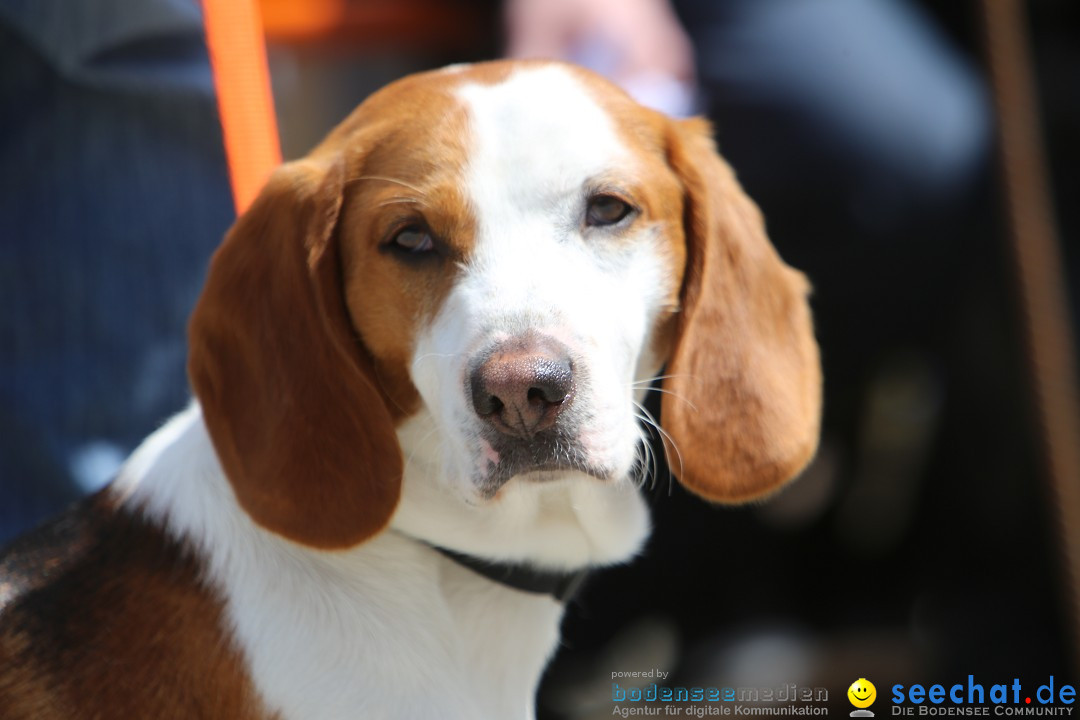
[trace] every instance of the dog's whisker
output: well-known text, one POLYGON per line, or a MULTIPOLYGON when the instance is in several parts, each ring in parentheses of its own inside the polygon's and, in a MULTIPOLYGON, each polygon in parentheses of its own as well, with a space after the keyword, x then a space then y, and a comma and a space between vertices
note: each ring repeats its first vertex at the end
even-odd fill
POLYGON ((421 202, 419 198, 406 197, 400 196, 402 197, 393 197, 378 203, 377 207, 382 207, 394 204, 411 203, 415 204, 421 202))
POLYGON ((425 192, 416 186, 407 182, 393 177, 373 175, 366 175, 352 178, 349 183, 368 180, 389 182, 397 184, 407 188, 415 192, 421 196, 426 196, 425 192))
POLYGON ((654 382, 682 377, 689 377, 685 374, 664 374, 633 381, 630 384, 635 387, 644 385, 648 385, 654 382))
POLYGON ((635 447, 634 459, 628 475, 630 482, 638 489, 642 488, 645 480, 644 469, 644 460, 643 455, 645 452, 643 442, 644 438, 640 428, 637 431, 637 443, 635 447))
POLYGON ((670 395, 688 404, 692 409, 697 410, 697 409, 693 402, 680 394, 664 388, 656 387, 650 387, 646 391, 670 395))
MULTIPOLYGON (((439 428, 437 424, 433 423, 432 427, 426 432, 416 444, 405 459, 404 464, 405 470, 410 465, 414 463, 416 453, 422 448, 426 448, 428 439, 439 432, 439 428)), ((441 438, 436 448, 436 453, 441 453, 444 443, 441 438)))
MULTIPOLYGON (((649 435, 642 431, 640 436, 641 440, 649 467, 651 481, 650 486, 650 490, 655 490, 659 482, 660 472, 660 464, 659 457, 652 447, 649 435)), ((643 422, 653 427, 656 427, 647 418, 643 418, 643 422)), ((668 474, 670 480, 670 470, 668 474)))
POLYGON ((404 415, 408 415, 408 410, 401 405, 390 390, 389 386, 385 383, 380 371, 378 365, 374 365, 373 372, 375 383, 383 392, 384 396, 404 415))
MULTIPOLYGON (((635 413, 634 416, 642 423, 637 427, 638 441, 637 447, 641 450, 636 454, 636 459, 641 465, 641 473, 645 473, 651 468, 652 481, 650 489, 654 489, 658 472, 657 460, 651 446, 650 439, 650 434, 645 428, 652 425, 651 420, 643 415, 635 413)), ((643 474, 639 487, 643 487, 648 476, 643 474)))
MULTIPOLYGON (((663 440, 662 445, 670 467, 670 462, 671 458, 668 449, 669 445, 674 452, 678 463, 679 471, 675 474, 681 478, 684 468, 682 454, 673 438, 660 424, 645 407, 634 400, 634 406, 643 414, 648 418, 641 418, 657 431, 663 440)), ((669 496, 673 490, 672 473, 669 472, 669 496)))
MULTIPOLYGON (((651 479, 650 490, 655 489, 659 469, 657 459, 649 442, 649 438, 643 427, 639 426, 637 430, 639 451, 635 455, 636 470, 641 475, 633 481, 639 489, 644 487, 647 481, 651 479)), ((636 415, 643 423, 648 424, 649 419, 636 415)))
MULTIPOLYGON (((691 401, 680 394, 668 389, 661 387, 650 387, 643 388, 648 392, 655 392, 668 395, 677 399, 687 404, 692 410, 697 411, 696 405, 691 401)), ((632 387, 632 389, 642 389, 641 385, 636 387, 632 387)))
POLYGON ((422 361, 433 359, 453 359, 461 357, 461 355, 457 353, 426 353, 414 359, 411 367, 416 368, 420 365, 422 361))

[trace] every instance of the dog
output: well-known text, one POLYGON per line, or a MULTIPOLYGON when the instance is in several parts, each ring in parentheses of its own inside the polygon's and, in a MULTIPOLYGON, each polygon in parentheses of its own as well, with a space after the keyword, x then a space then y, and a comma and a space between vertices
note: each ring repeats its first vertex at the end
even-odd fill
POLYGON ((606 80, 574 66, 531 60, 455 66, 402 79, 373 94, 307 156, 277 169, 251 208, 234 225, 215 255, 189 327, 189 373, 196 401, 140 445, 109 487, 13 545, 0 560, 0 713, 7 718, 532 718, 538 678, 556 647, 565 594, 580 571, 631 560, 650 530, 640 489, 644 461, 641 399, 664 366, 661 424, 673 472, 686 488, 712 502, 739 503, 770 494, 799 473, 816 451, 822 382, 804 277, 783 263, 766 237, 761 215, 716 151, 707 122, 672 119, 640 106, 606 80))

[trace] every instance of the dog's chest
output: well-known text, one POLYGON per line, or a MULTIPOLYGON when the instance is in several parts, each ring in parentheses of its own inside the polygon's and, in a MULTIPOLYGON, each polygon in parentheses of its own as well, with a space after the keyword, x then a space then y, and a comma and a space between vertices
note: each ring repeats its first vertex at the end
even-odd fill
POLYGON ((388 533, 357 551, 311 562, 288 551, 254 564, 254 570, 225 583, 229 612, 241 644, 249 660, 254 683, 270 707, 278 709, 285 718, 421 717, 437 706, 442 718, 532 718, 536 683, 555 646, 562 606, 547 596, 531 595, 500 587, 394 533, 388 533))
POLYGON ((556 646, 563 606, 546 595, 534 595, 502 587, 456 564, 422 542, 395 531, 386 531, 352 550, 324 551, 304 547, 257 526, 237 503, 211 449, 196 408, 174 419, 139 449, 111 491, 195 551, 202 561, 204 580, 224 602, 224 640, 233 644, 245 661, 255 689, 271 712, 284 720, 316 718, 429 718, 432 708, 439 708, 440 717, 473 720, 533 717, 535 689, 545 663, 556 646))

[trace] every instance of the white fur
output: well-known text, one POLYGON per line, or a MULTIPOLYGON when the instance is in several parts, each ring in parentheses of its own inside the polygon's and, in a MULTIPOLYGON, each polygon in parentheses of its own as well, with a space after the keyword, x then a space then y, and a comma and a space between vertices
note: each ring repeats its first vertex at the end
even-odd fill
POLYGON ((486 557, 526 560, 544 566, 575 568, 622 562, 635 553, 648 533, 647 512, 630 476, 639 436, 632 400, 633 382, 658 370, 647 350, 667 281, 657 227, 634 227, 632 242, 607 243, 582 231, 579 221, 588 184, 601 175, 634 175, 635 155, 620 144, 602 108, 563 69, 543 68, 520 71, 499 85, 461 90, 471 121, 470 166, 463 182, 477 216, 477 248, 439 314, 418 338, 411 371, 425 408, 398 429, 406 464, 402 500, 389 530, 350 551, 326 552, 301 546, 258 526, 240 508, 212 448, 197 404, 150 437, 128 462, 113 490, 198 551, 206 563, 206 582, 223 596, 231 632, 269 709, 288 719, 436 717, 465 720, 531 718, 538 679, 556 644, 562 607, 550 597, 508 590, 449 561, 416 538, 486 557), (540 482, 528 477, 514 477, 490 500, 476 493, 486 448, 462 390, 466 358, 485 343, 530 328, 558 337, 587 371, 575 391, 575 410, 588 420, 578 438, 592 461, 608 470, 604 479, 574 472, 540 482))

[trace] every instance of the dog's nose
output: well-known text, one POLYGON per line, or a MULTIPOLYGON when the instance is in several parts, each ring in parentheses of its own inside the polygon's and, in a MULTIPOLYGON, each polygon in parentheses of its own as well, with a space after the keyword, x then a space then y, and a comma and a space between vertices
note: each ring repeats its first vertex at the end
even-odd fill
POLYGON ((573 390, 573 372, 567 348, 552 338, 532 334, 504 341, 472 368, 470 375, 472 401, 475 412, 503 433, 521 437, 528 437, 552 426, 563 409, 569 404, 573 390))

